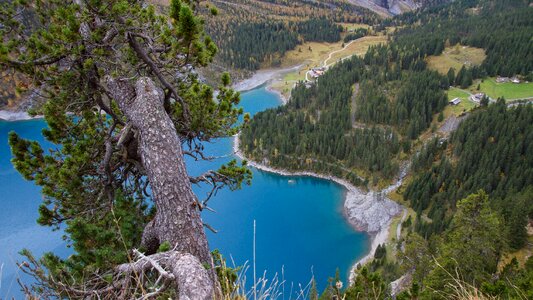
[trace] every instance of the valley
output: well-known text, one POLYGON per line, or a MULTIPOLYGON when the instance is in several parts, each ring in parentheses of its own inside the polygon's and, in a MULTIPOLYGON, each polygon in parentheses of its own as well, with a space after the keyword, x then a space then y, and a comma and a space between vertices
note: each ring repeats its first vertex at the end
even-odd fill
POLYGON ((0 99, 0 193, 6 204, 0 239, 12 246, 0 252, 0 298, 31 293, 58 298, 100 298, 269 299, 353 300, 528 299, 533 297, 533 42, 533 5, 530 0, 384 1, 362 0, 218 0, 196 1, 167 0, 137 1, 111 0, 111 7, 97 1, 87 4, 0 2, 0 64, 3 77, 0 99), (59 232, 64 241, 34 239, 38 245, 23 253, 36 228, 59 232), (40 20, 27 32, 19 31, 19 14, 40 20), (13 293, 12 284, 18 279, 29 288, 13 293), (20 197, 12 195, 12 188, 24 190, 20 197))

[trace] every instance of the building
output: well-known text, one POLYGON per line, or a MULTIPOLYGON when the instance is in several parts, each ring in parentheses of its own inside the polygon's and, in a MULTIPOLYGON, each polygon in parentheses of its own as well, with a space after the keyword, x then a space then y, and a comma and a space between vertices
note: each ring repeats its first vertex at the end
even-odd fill
POLYGON ((326 68, 324 67, 315 67, 317 68, 313 68, 307 73, 312 77, 310 78, 316 79, 325 74, 326 68))
POLYGON ((311 77, 316 79, 317 78, 320 76, 318 73, 313 70, 312 69, 309 73, 311 77))
POLYGON ((476 94, 471 96, 470 99, 475 102, 478 103, 480 103, 482 99, 485 95, 484 93, 478 93, 476 94))
POLYGON ((510 81, 509 77, 503 77, 499 76, 496 78, 496 82, 499 83, 505 83, 510 81))
POLYGON ((510 78, 508 77, 504 77, 498 76, 495 81, 498 83, 504 83, 511 82, 517 84, 521 82, 519 78, 515 76, 515 77, 510 78))
POLYGON ((457 105, 462 101, 458 98, 455 98, 451 100, 450 99, 449 104, 453 105, 457 105))

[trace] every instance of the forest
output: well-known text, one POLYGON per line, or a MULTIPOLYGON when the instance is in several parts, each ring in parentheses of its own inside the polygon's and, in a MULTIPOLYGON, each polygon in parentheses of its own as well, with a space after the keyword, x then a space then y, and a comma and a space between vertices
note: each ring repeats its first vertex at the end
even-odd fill
POLYGON ((287 23, 280 21, 247 22, 243 23, 233 21, 227 25, 231 35, 224 34, 223 38, 218 36, 217 32, 212 32, 219 49, 218 58, 223 62, 234 68, 252 70, 257 70, 264 64, 274 67, 279 66, 281 57, 288 51, 293 49, 298 45, 304 42, 336 42, 340 40, 340 35, 342 28, 330 20, 322 18, 287 23))
POLYGON ((217 18, 206 18, 205 28, 207 33, 213 38, 219 49, 215 62, 231 68, 252 71, 257 70, 261 67, 274 67, 279 65, 281 57, 289 50, 304 42, 339 42, 342 29, 336 22, 375 24, 379 21, 378 16, 366 9, 343 2, 330 0, 317 2, 311 1, 287 1, 281 0, 259 1, 250 1, 238 0, 231 4, 226 1, 208 1, 206 6, 201 6, 200 10, 203 15, 209 15, 212 9, 218 10, 217 18))
POLYGON ((531 71, 533 67, 533 42, 530 38, 533 34, 533 11, 524 7, 528 3, 519 0, 489 1, 463 0, 465 1, 455 1, 444 7, 431 7, 425 10, 403 14, 385 22, 405 27, 398 30, 394 36, 395 44, 392 55, 413 56, 420 58, 430 55, 439 55, 445 46, 458 44, 471 46, 485 49, 487 56, 480 68, 478 78, 487 75, 511 76, 520 74, 531 79, 531 71), (421 22, 425 26, 417 26, 416 22, 421 22), (409 54, 401 54, 407 50, 409 54))
POLYGON ((360 86, 360 92, 356 97, 356 103, 355 116, 356 120, 366 123, 379 124, 394 125, 410 139, 415 139, 423 131, 428 128, 433 118, 434 114, 442 111, 447 103, 447 96, 442 90, 447 87, 447 79, 434 71, 424 70, 419 72, 414 71, 399 73, 399 78, 384 78, 374 77, 364 80, 360 86), (387 91, 379 87, 387 85, 387 91))
MULTIPOLYGON (((319 79, 316 85, 300 84, 293 90, 291 99, 286 106, 260 113, 255 116, 249 127, 243 130, 242 138, 244 151, 253 158, 260 160, 267 158, 271 164, 284 168, 299 169, 311 168, 317 171, 326 171, 353 180, 352 173, 371 174, 376 178, 367 177, 363 183, 381 178, 390 179, 395 176, 399 165, 397 158, 401 151, 410 152, 410 140, 417 138, 420 133, 428 128, 434 114, 442 111, 447 102, 446 96, 441 89, 446 86, 446 78, 433 71, 399 71, 391 75, 385 71, 388 66, 380 67, 376 64, 365 66, 365 60, 354 57, 335 66, 319 79), (395 96, 390 101, 384 90, 390 87, 387 94, 395 96), (355 102, 355 111, 351 112, 351 103, 355 102)), ((362 184, 361 180, 357 179, 353 183, 362 184)))
POLYGON ((509 109, 501 98, 497 103, 478 109, 460 125, 448 140, 434 138, 427 142, 423 149, 413 157, 412 165, 413 181, 406 186, 403 196, 416 212, 416 218, 405 221, 403 230, 407 232, 403 251, 398 254, 398 262, 388 266, 398 266, 400 272, 412 272, 413 280, 411 288, 401 293, 397 299, 445 299, 457 289, 477 289, 476 294, 483 297, 494 297, 498 299, 530 299, 533 295, 533 257, 526 257, 521 261, 506 255, 527 246, 528 241, 527 224, 533 217, 533 141, 533 105, 521 105, 509 109))
POLYGON ((393 178, 399 166, 392 159, 400 153, 400 143, 398 134, 393 129, 374 126, 366 128, 354 128, 350 111, 350 107, 354 84, 359 81, 364 71, 364 61, 356 56, 336 65, 318 80, 316 85, 299 84, 292 92, 292 96, 287 105, 258 113, 249 126, 241 132, 242 149, 255 160, 267 159, 271 164, 279 167, 298 170, 310 169, 321 172, 325 171, 346 178, 359 185, 367 183, 365 179, 361 180, 356 169, 379 174, 386 178, 393 178))
POLYGON ((334 66, 314 84, 310 83, 300 83, 292 92, 291 98, 286 106, 259 113, 242 133, 243 150, 255 160, 267 159, 272 165, 295 170, 308 169, 330 173, 350 180, 357 185, 377 184, 381 179, 390 180, 396 176, 399 166, 401 153, 410 153, 411 141, 417 138, 421 133, 429 128, 434 115, 442 111, 447 103, 447 98, 443 90, 449 86, 447 77, 426 69, 423 60, 415 59, 408 64, 409 68, 402 69, 399 62, 389 60, 387 54, 393 46, 372 46, 363 58, 354 57, 334 66))
POLYGON ((322 294, 313 291, 311 299, 361 299, 360 294, 372 299, 387 299, 388 284, 406 273, 413 277, 410 286, 397 295, 397 299, 464 299, 456 294, 463 291, 476 299, 533 299, 533 258, 511 259, 508 254, 525 248, 530 242, 526 228, 533 215, 533 105, 510 106, 502 99, 490 104, 486 101, 472 111, 450 136, 435 135, 434 120, 444 118, 442 113, 448 102, 446 91, 449 86, 469 87, 474 79, 497 75, 508 76, 518 75, 529 81, 533 70, 533 10, 524 1, 456 1, 451 3, 404 14, 383 22, 380 26, 393 25, 402 26, 392 34, 390 44, 371 47, 362 58, 353 57, 332 67, 314 83, 301 83, 296 86, 287 105, 257 114, 241 135, 242 147, 248 157, 276 167, 292 170, 311 170, 341 177, 361 186, 376 188, 382 180, 393 179, 405 158, 411 161, 410 178, 399 190, 400 196, 415 211, 402 224, 402 238, 391 246, 379 246, 371 263, 356 270, 357 276, 354 284, 343 290, 335 286, 335 276, 322 294), (483 48, 488 55, 480 66, 451 69, 445 76, 427 69, 425 57, 442 53, 443 49, 455 45, 465 45, 483 48))
POLYGON ((368 29, 364 28, 358 28, 353 32, 349 33, 344 37, 343 41, 346 43, 350 41, 358 39, 367 35, 368 35, 368 29))
POLYGON ((286 107, 259 114, 252 122, 250 128, 244 131, 242 137, 247 152, 257 159, 266 158, 274 165, 282 167, 298 168, 320 162, 320 169, 332 171, 333 165, 344 164, 350 171, 376 175, 382 178, 392 178, 399 162, 395 160, 398 147, 382 145, 371 155, 351 155, 352 150, 366 148, 368 152, 373 152, 370 144, 355 143, 355 139, 361 138, 360 131, 375 135, 368 130, 374 127, 373 132, 389 130, 392 144, 400 143, 404 152, 409 153, 411 141, 417 139, 419 135, 430 127, 434 116, 442 111, 448 102, 445 91, 450 85, 469 85, 472 79, 494 74, 531 74, 533 58, 533 17, 530 9, 523 9, 524 2, 511 0, 504 11, 500 8, 505 4, 480 1, 478 6, 476 1, 458 1, 449 5, 430 8, 414 13, 401 15, 387 22, 404 26, 393 34, 390 44, 371 47, 363 58, 363 64, 354 59, 345 66, 334 67, 328 73, 335 75, 321 77, 316 84, 299 85, 293 91, 292 98, 286 107), (456 72, 452 69, 445 77, 427 69, 424 57, 441 53, 445 45, 461 43, 483 48, 487 51, 487 58, 479 68, 462 68, 456 72), (286 124, 296 119, 300 129, 289 135, 280 136, 281 132, 297 130, 286 124), (492 63, 493 57, 499 57, 501 68, 492 63), (429 25, 417 26, 415 20, 425 21, 429 25), (495 30, 502 30, 501 34, 492 34, 495 30), (463 23, 469 30, 464 34, 463 23), (335 128, 338 130, 322 130, 325 128, 335 128), (471 11, 475 7, 475 14, 471 11))
POLYGON ((429 143, 413 160, 413 170, 417 175, 411 184, 407 186, 404 196, 419 215, 425 212, 432 222, 418 222, 417 232, 427 237, 446 229, 452 216, 450 212, 455 209, 457 201, 478 190, 482 189, 490 196, 495 209, 508 218, 506 224, 514 227, 509 229, 509 239, 513 240, 512 248, 519 249, 525 244, 524 233, 527 217, 533 217, 533 202, 513 201, 520 194, 533 187, 533 109, 531 105, 507 109, 504 101, 499 102, 479 111, 474 112, 453 134, 448 142, 441 143, 435 140, 429 143), (509 220, 522 220, 516 224, 509 220), (513 203, 511 207, 505 203, 513 203))

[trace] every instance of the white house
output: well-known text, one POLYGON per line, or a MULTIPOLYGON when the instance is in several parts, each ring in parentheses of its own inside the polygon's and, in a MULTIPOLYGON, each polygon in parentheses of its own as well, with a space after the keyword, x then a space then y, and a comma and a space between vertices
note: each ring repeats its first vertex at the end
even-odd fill
POLYGON ((454 105, 458 105, 461 101, 461 99, 457 98, 455 98, 451 100, 450 99, 449 104, 454 105))

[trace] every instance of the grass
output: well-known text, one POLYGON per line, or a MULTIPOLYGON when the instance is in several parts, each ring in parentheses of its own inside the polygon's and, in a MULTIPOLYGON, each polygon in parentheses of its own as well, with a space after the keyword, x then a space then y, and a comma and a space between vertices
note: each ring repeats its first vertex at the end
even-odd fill
MULTIPOLYGON (((281 67, 288 67, 304 63, 299 70, 287 73, 279 80, 272 82, 271 87, 275 90, 281 93, 288 99, 293 86, 296 82, 304 80, 306 71, 314 67, 321 67, 329 55, 329 53, 342 49, 342 40, 336 43, 323 43, 311 42, 305 43, 286 53, 282 59, 281 67)), ((342 51, 335 53, 328 61, 328 65, 340 59, 354 55, 363 55, 371 45, 375 45, 381 43, 385 43, 387 40, 383 34, 378 36, 367 36, 351 44, 342 51)), ((363 26, 358 24, 354 24, 354 26, 363 26)))
POLYGON ((282 80, 278 80, 273 82, 272 81, 271 88, 279 92, 287 99, 291 98, 290 97, 291 92, 294 85, 298 80, 286 81, 283 78, 282 80))
POLYGON ((354 55, 364 55, 370 46, 375 45, 382 43, 387 43, 387 37, 383 35, 378 36, 367 36, 360 39, 358 41, 351 44, 343 51, 334 54, 328 62, 329 63, 335 62, 343 58, 348 57, 354 55))
POLYGON ((339 22, 341 23, 336 23, 341 26, 346 30, 344 31, 348 32, 350 30, 355 30, 361 28, 369 29, 370 27, 370 26, 366 24, 349 23, 345 23, 339 22))
MULTIPOLYGON (((388 236, 387 240, 385 244, 387 251, 387 261, 392 262, 397 262, 396 252, 397 254, 397 243, 399 242, 397 238, 397 228, 400 223, 402 223, 403 211, 393 219, 389 228, 388 236)), ((410 207, 406 206, 407 214, 404 221, 410 217, 414 225, 416 218, 416 212, 410 207)), ((403 226, 402 228, 400 236, 400 241, 405 239, 408 233, 403 226)), ((388 195, 390 196, 392 193, 388 195)))
POLYGON ((517 259, 518 263, 521 267, 523 267, 530 256, 531 257, 533 254, 533 228, 529 227, 528 228, 528 235, 529 233, 528 240, 526 246, 519 250, 511 253, 509 253, 503 256, 499 264, 498 269, 502 270, 504 266, 511 262, 512 259, 515 258, 517 259))
POLYGON ((462 102, 457 105, 447 105, 444 111, 444 116, 446 118, 452 115, 458 116, 464 112, 467 112, 471 110, 476 107, 476 104, 469 99, 469 94, 466 92, 459 89, 453 88, 448 89, 448 100, 451 100, 455 98, 460 98, 462 102))
POLYGON ((482 81, 478 80, 469 88, 473 93, 482 92, 486 94, 491 98, 496 99, 499 97, 504 97, 505 99, 512 100, 518 99, 529 98, 533 97, 533 82, 525 83, 525 82, 518 84, 513 83, 509 82, 505 83, 496 83, 495 78, 487 78, 482 81), (481 85, 479 91, 477 89, 477 84, 481 85))
POLYGON ((427 63, 429 68, 437 71, 442 74, 447 74, 450 68, 454 68, 456 72, 460 70, 463 65, 467 66, 480 65, 486 57, 484 50, 480 48, 466 46, 457 45, 455 46, 445 48, 442 54, 438 56, 429 56, 427 59, 427 63))
POLYGON ((457 267, 456 271, 449 271, 442 266, 436 259, 435 261, 437 267, 443 270, 447 275, 445 279, 447 291, 433 290, 434 294, 440 296, 440 298, 454 300, 495 300, 499 297, 486 295, 480 291, 477 287, 463 280, 463 277, 457 267))
POLYGON ((329 43, 307 42, 300 45, 296 46, 296 48, 285 53, 284 57, 282 59, 281 67, 288 67, 296 65, 306 61, 309 68, 314 67, 320 66, 329 53, 338 49, 342 49, 342 41, 335 43, 329 43), (309 47, 311 50, 310 52, 309 47))

